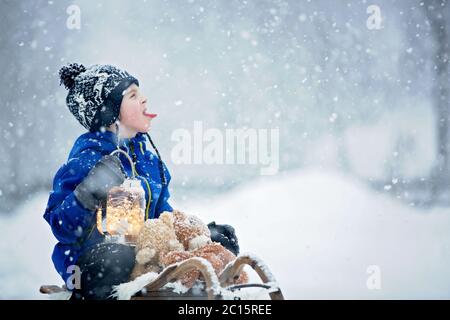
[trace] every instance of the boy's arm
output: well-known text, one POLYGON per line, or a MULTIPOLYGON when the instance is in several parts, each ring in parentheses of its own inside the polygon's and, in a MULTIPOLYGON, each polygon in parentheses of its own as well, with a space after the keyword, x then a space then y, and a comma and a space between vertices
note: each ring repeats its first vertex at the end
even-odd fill
POLYGON ((72 159, 60 168, 55 176, 53 183, 53 190, 50 194, 47 206, 44 215, 45 220, 50 224, 53 233, 59 242, 64 243, 75 243, 87 233, 95 220, 95 212, 85 209, 75 196, 74 191, 76 187, 85 177, 89 170, 86 165, 82 166, 80 159, 72 159))

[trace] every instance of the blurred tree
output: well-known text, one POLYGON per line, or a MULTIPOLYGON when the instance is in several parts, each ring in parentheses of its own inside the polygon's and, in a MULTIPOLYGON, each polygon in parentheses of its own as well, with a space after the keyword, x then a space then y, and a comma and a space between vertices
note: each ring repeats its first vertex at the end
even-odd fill
POLYGON ((54 154, 58 151, 57 144, 53 143, 58 132, 58 112, 55 112, 55 90, 58 86, 57 70, 61 63, 60 58, 64 48, 59 44, 64 37, 65 28, 65 3, 40 0, 32 2, 6 0, 0 2, 0 27, 2 31, 0 35, 0 69, 2 73, 0 85, 0 93, 2 105, 2 115, 0 119, 1 135, 4 141, 0 145, 0 191, 0 211, 9 212, 16 206, 39 189, 48 189, 49 185, 48 173, 44 170, 54 154))
POLYGON ((432 173, 431 182, 431 202, 435 201, 439 196, 441 192, 449 190, 450 174, 450 141, 449 137, 450 119, 450 88, 449 47, 449 31, 448 12, 449 8, 446 0, 429 0, 424 2, 424 8, 430 27, 432 35, 435 41, 434 49, 435 51, 433 58, 435 74, 433 89, 434 93, 434 106, 436 113, 437 125, 438 155, 436 163, 432 173))

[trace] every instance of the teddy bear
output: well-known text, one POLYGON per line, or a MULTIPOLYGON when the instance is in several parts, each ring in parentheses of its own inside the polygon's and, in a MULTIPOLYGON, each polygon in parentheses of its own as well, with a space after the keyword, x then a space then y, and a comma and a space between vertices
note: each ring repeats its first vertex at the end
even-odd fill
MULTIPOLYGON (((211 241, 209 228, 198 217, 175 210, 172 212, 163 212, 158 219, 150 219, 146 221, 137 238, 136 246, 135 250, 136 254, 136 263, 131 275, 131 281, 144 273, 151 272, 155 272, 159 273, 164 268, 174 263, 180 262, 193 257, 200 257, 205 259, 210 262, 218 276, 229 262, 234 260, 236 256, 220 244, 211 241)), ((197 279, 201 279, 199 270, 193 270, 183 275, 180 279, 182 284, 190 289, 197 279)), ((243 270, 235 283, 244 283, 248 282, 248 276, 243 270)))
POLYGON ((183 246, 177 239, 174 227, 174 215, 169 212, 165 212, 160 215, 158 219, 150 219, 146 220, 137 237, 135 250, 136 256, 135 266, 130 276, 132 280, 145 273, 150 272, 160 272, 162 265, 159 258, 172 251, 180 251, 185 250, 183 246))
POLYGON ((209 243, 211 243, 211 235, 209 230, 207 226, 197 217, 193 215, 187 214, 178 210, 174 210, 172 214, 174 218, 174 228, 176 236, 179 242, 183 244, 185 250, 191 251, 200 248, 209 243))
MULTIPOLYGON (((235 255, 220 244, 211 241, 209 228, 197 217, 176 210, 173 212, 174 220, 174 229, 178 241, 183 244, 185 251, 172 251, 162 255, 160 261, 164 267, 174 263, 180 262, 193 257, 200 257, 205 259, 211 263, 217 275, 219 275, 228 263, 236 259, 235 255)), ((180 279, 182 284, 188 288, 192 287, 196 280, 200 278, 200 274, 198 270, 194 270, 187 273, 180 279)), ((243 271, 235 282, 237 284, 248 283, 248 275, 243 271)))

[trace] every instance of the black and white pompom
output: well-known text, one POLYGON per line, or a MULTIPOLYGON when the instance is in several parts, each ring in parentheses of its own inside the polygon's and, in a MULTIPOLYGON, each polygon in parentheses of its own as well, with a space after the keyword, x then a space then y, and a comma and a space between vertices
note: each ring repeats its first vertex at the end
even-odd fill
POLYGON ((60 85, 63 83, 66 89, 70 89, 74 86, 75 82, 75 78, 81 73, 85 71, 86 71, 86 69, 82 64, 72 63, 62 67, 59 71, 60 81, 60 85))

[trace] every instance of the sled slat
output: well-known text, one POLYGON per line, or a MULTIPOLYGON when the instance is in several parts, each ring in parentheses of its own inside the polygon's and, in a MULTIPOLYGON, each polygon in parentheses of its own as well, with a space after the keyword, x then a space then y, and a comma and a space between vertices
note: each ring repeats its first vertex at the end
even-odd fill
POLYGON ((214 284, 218 284, 219 282, 217 276, 209 262, 205 259, 195 257, 197 258, 191 258, 176 264, 171 265, 162 271, 160 275, 146 286, 146 289, 150 292, 159 290, 165 285, 169 282, 175 281, 186 273, 193 270, 198 270, 202 275, 205 280, 206 288, 208 299, 213 300, 219 300, 223 297, 219 294, 215 294, 213 288, 214 284))
MULTIPOLYGON (((245 265, 251 266, 256 272, 261 279, 263 283, 275 282, 275 280, 271 274, 267 267, 262 268, 256 259, 247 255, 243 255, 238 257, 235 261, 227 265, 227 266, 222 272, 219 277, 220 285, 223 286, 228 286, 232 285, 234 280, 238 278, 241 272, 245 265)), ((272 300, 285 300, 280 288, 278 290, 274 292, 270 292, 269 294, 272 300)))

